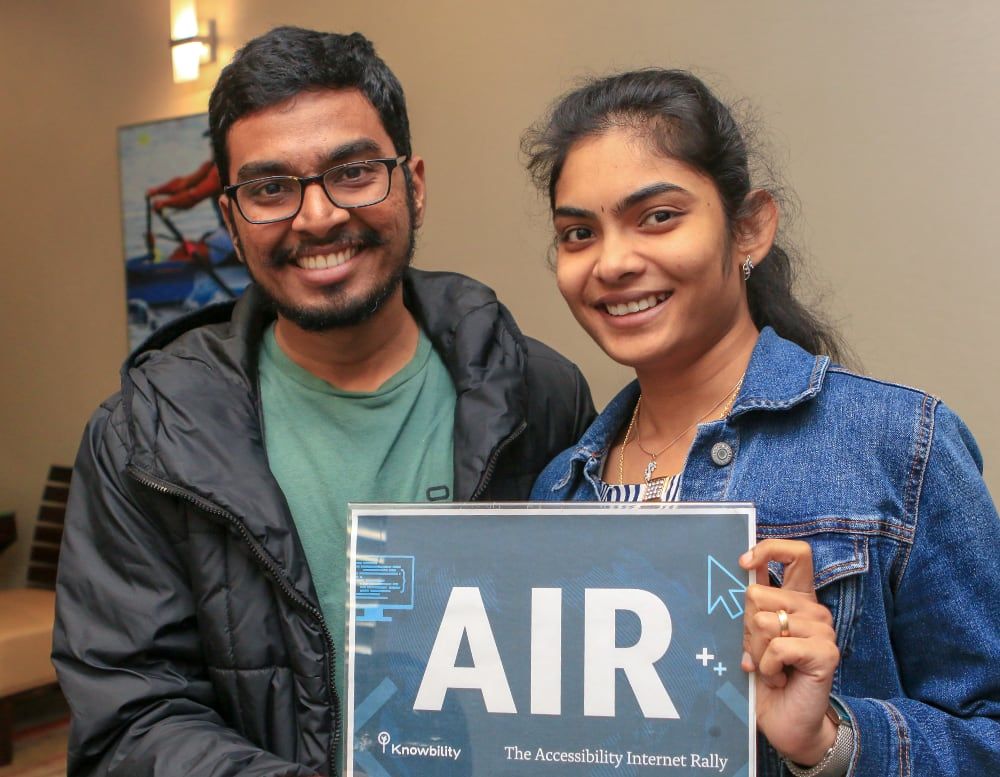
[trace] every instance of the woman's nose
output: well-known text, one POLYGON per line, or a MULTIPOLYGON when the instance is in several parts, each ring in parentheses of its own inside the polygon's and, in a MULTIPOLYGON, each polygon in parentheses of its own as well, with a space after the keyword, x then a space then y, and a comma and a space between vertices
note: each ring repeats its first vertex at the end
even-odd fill
POLYGON ((614 283, 641 273, 644 269, 645 263, 631 240, 624 236, 611 233, 605 235, 600 248, 600 253, 594 267, 594 275, 607 283, 614 283))

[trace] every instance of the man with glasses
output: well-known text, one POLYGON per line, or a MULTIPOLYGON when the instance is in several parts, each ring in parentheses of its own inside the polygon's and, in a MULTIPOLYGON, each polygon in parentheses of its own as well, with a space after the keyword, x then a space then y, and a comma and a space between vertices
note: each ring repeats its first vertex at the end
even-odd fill
POLYGON ((255 281, 240 301, 202 311, 159 332, 125 366, 122 391, 103 405, 87 428, 76 467, 60 568, 54 660, 74 713, 69 758, 71 775, 309 775, 336 771, 342 710, 347 502, 526 499, 535 476, 550 458, 578 438, 594 413, 587 388, 575 366, 521 333, 490 290, 461 275, 415 271, 409 267, 425 205, 424 160, 412 153, 402 88, 365 38, 280 27, 249 43, 223 71, 210 99, 210 132, 223 190, 220 203, 238 255, 255 281))

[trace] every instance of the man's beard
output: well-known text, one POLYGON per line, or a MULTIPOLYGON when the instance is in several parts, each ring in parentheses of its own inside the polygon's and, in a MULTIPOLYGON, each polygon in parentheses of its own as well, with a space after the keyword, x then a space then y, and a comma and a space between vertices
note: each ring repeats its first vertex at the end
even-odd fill
POLYGON ((280 303, 264 291, 265 295, 271 302, 279 315, 304 330, 318 332, 357 325, 369 320, 390 297, 395 293, 403 278, 410 261, 409 256, 406 262, 399 265, 385 282, 376 288, 365 298, 343 306, 333 306, 318 308, 304 308, 280 303))
MULTIPOLYGON (((336 299, 344 292, 338 289, 331 289, 327 304, 319 307, 301 307, 276 299, 262 284, 257 286, 279 315, 304 330, 318 332, 358 325, 372 318, 386 301, 395 294, 411 262, 415 249, 415 232, 411 225, 404 254, 392 270, 391 274, 361 299, 340 301, 336 299)), ((367 248, 382 245, 384 241, 374 232, 362 235, 362 244, 367 248)))
MULTIPOLYGON (((414 227, 416 208, 411 181, 406 175, 406 198, 409 217, 407 244, 404 252, 390 274, 365 297, 354 301, 336 299, 344 293, 338 289, 330 289, 328 303, 320 307, 304 307, 291 304, 277 298, 262 284, 253 279, 262 296, 281 317, 307 331, 319 332, 358 325, 372 318, 387 300, 395 294, 413 258, 416 241, 416 232, 414 227)), ((362 247, 366 249, 382 246, 385 242, 381 235, 370 228, 357 237, 362 247)), ((293 261, 292 251, 278 251, 269 261, 277 265, 293 261)), ((246 264, 248 272, 251 268, 246 264)))

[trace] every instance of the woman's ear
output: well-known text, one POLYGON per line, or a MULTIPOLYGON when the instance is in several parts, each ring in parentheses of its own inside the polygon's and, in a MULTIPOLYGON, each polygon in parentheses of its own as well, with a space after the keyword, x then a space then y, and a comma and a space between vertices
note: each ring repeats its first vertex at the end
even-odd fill
POLYGON ((746 199, 745 215, 740 219, 734 243, 735 260, 741 265, 749 255, 753 264, 757 265, 764 260, 770 251, 776 236, 779 218, 779 210, 773 196, 765 190, 758 189, 750 192, 746 199))

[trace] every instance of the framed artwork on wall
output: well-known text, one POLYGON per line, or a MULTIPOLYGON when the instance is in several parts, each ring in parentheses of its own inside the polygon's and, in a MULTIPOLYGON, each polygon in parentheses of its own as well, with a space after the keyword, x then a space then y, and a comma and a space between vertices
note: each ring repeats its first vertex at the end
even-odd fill
POLYGON ((124 254, 130 350, 136 348, 151 332, 178 316, 216 302, 238 297, 251 281, 243 265, 238 263, 217 202, 221 187, 207 136, 207 113, 121 127, 118 132, 124 254))

